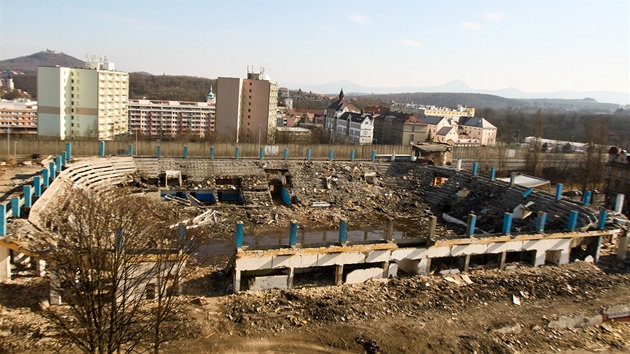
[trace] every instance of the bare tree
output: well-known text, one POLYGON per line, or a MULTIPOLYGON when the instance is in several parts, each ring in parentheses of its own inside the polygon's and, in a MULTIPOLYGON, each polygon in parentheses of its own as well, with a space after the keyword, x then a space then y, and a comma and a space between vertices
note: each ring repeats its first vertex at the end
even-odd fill
POLYGON ((534 140, 532 146, 530 150, 526 155, 526 166, 525 168, 528 173, 535 176, 540 176, 542 173, 542 146, 541 142, 543 129, 544 121, 542 113, 539 108, 536 112, 534 127, 534 140))

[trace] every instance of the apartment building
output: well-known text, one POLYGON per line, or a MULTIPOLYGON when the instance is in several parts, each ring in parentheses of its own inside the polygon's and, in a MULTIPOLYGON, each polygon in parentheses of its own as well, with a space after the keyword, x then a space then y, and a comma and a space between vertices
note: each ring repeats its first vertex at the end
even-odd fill
POLYGON ((392 111, 411 114, 419 117, 430 116, 435 116, 447 118, 474 117, 476 109, 472 107, 465 107, 461 105, 458 105, 457 109, 452 109, 447 107, 443 107, 428 105, 408 104, 394 103, 388 108, 392 111))
POLYGON ((409 114, 396 112, 391 112, 374 118, 374 139, 379 144, 398 144, 402 145, 413 144, 418 144, 425 141, 427 136, 427 124, 417 117, 409 114))
POLYGON ((116 71, 113 63, 106 61, 88 61, 85 68, 51 67, 39 66, 37 72, 38 102, 38 138, 51 139, 88 139, 111 140, 127 134, 128 124, 127 102, 129 91, 129 78, 127 73, 116 71))
POLYGON ((24 136, 31 135, 33 136, 37 134, 37 102, 28 100, 18 100, 16 101, 0 102, 0 130, 5 134, 18 134, 24 136))
POLYGON ((457 122, 459 133, 459 138, 463 140, 468 139, 478 140, 480 145, 496 145, 497 128, 484 118, 476 117, 461 117, 455 122, 457 122))
POLYGON ((136 133, 147 137, 154 138, 174 137, 179 136, 186 135, 198 137, 204 137, 215 130, 215 103, 211 102, 210 95, 207 102, 168 101, 156 100, 144 100, 132 99, 128 101, 129 129, 129 133, 133 134, 136 133))
POLYGON ((236 142, 256 142, 271 143, 275 142, 277 119, 278 91, 278 84, 266 78, 262 69, 258 72, 248 70, 247 79, 221 77, 217 78, 216 118, 215 131, 228 140, 236 142))

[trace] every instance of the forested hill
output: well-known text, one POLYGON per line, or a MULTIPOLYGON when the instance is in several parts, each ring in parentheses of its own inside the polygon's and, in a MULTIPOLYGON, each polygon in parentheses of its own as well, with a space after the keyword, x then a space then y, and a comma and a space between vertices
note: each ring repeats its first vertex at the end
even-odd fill
POLYGON ((154 75, 149 75, 141 73, 130 73, 129 95, 131 99, 142 99, 184 101, 193 101, 198 102, 205 101, 208 93, 212 86, 216 95, 216 80, 212 79, 186 76, 154 75))

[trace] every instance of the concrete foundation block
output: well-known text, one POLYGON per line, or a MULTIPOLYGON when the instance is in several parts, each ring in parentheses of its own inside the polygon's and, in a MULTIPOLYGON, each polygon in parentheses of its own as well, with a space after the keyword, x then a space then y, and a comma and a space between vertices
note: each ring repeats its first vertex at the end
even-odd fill
POLYGON ((391 250, 391 260, 402 260, 406 259, 413 260, 424 258, 426 258, 427 250, 426 248, 399 248, 401 249, 391 250))
POLYGON ((372 279, 376 279, 383 278, 383 269, 379 267, 376 268, 360 269, 352 271, 347 274, 345 283, 348 284, 362 283, 368 280, 372 279))
POLYGON ((505 252, 517 252, 522 250, 523 246, 523 241, 511 241, 505 242, 495 243, 488 245, 487 253, 492 254, 500 253, 505 252))
POLYGON ((398 269, 398 264, 394 263, 390 263, 387 269, 386 277, 388 278, 397 277, 398 269))
POLYGON ((249 270, 268 269, 272 267, 273 263, 273 257, 269 256, 262 256, 260 257, 251 257, 237 258, 236 263, 236 269, 241 271, 245 270, 249 270))
POLYGON ((381 250, 379 251, 373 251, 369 253, 368 254, 365 260, 366 263, 370 263, 383 262, 389 261, 389 260, 391 256, 391 251, 389 250, 381 250))
POLYGON ((341 253, 323 254, 319 256, 317 265, 320 266, 339 265, 344 264, 348 264, 365 263, 366 255, 360 252, 348 252, 346 253, 341 253))
POLYGON ((452 247, 451 251, 451 255, 455 257, 467 255, 482 254, 487 253, 488 245, 484 244, 469 244, 467 245, 456 245, 452 247))
POLYGON ((11 280, 11 271, 10 252, 9 248, 0 246, 0 282, 3 282, 11 280))
POLYGON ((435 258, 446 257, 451 256, 451 247, 433 247, 428 249, 426 253, 427 257, 431 258, 435 258))
POLYGON ((262 276, 256 277, 250 282, 249 290, 259 290, 282 289, 288 289, 289 275, 274 275, 272 276, 262 276))

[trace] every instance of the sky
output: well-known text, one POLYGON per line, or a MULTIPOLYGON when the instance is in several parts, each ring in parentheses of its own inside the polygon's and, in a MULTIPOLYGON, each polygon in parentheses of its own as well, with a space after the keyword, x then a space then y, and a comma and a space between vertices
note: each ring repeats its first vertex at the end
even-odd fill
POLYGON ((548 92, 564 90, 630 92, 630 0, 539 0, 517 1, 451 0, 437 1, 415 0, 335 0, 286 1, 204 0, 173 1, 119 0, 96 1, 76 0, 0 0, 0 60, 33 54, 47 49, 60 51, 82 60, 88 55, 106 55, 121 71, 205 77, 246 77, 248 66, 256 68, 264 67, 266 75, 283 87, 283 82, 317 84, 347 80, 366 87, 435 86, 459 79, 475 89, 492 90, 514 87, 527 92, 548 92))

